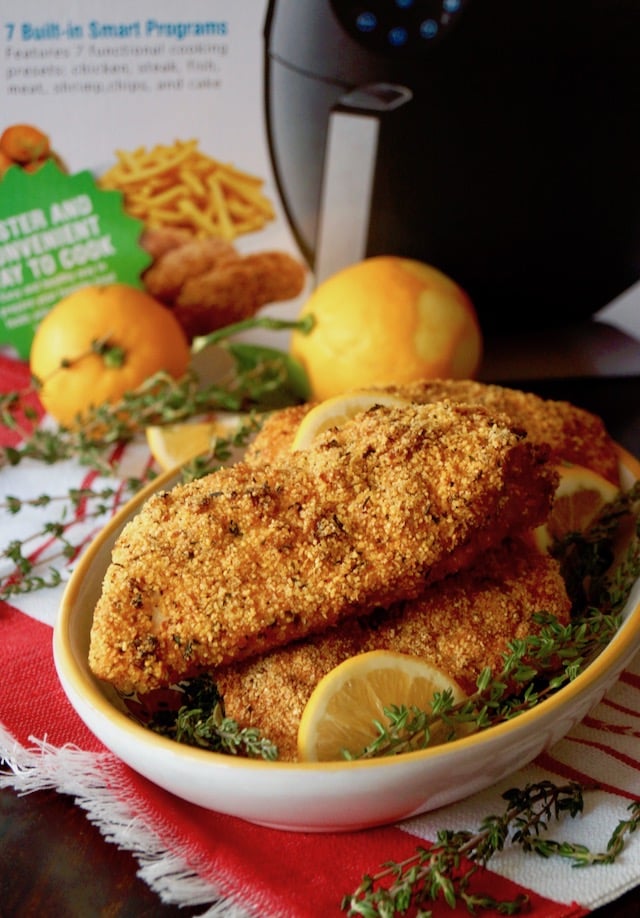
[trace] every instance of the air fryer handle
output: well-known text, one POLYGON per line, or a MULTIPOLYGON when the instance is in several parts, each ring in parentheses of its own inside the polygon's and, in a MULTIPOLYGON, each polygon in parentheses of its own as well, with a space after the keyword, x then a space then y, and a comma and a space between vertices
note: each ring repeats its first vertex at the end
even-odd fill
POLYGON ((331 111, 328 126, 321 187, 315 250, 315 281, 319 283, 342 268, 359 261, 366 256, 373 197, 374 180, 377 166, 380 134, 387 121, 393 119, 393 113, 411 103, 412 93, 406 86, 387 83, 375 83, 353 89, 341 97, 331 111))

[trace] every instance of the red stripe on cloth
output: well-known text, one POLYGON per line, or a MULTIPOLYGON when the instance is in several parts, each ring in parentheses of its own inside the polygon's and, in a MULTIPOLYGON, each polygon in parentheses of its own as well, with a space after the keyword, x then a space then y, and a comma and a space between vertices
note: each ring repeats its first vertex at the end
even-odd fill
POLYGON ((640 675, 631 672, 626 669, 619 678, 619 681, 630 686, 634 688, 640 689, 640 675))
MULTIPOLYGON (((0 392, 6 393, 15 392, 24 393, 21 402, 24 408, 36 413, 36 422, 26 418, 23 411, 17 411, 16 420, 26 431, 30 431, 44 413, 42 406, 34 391, 29 389, 31 379, 28 364, 0 355, 0 392)), ((22 440, 20 435, 4 425, 0 425, 0 446, 15 446, 22 440)))
POLYGON ((21 613, 5 602, 0 601, 0 640, 3 674, 0 680, 0 721, 23 746, 30 746, 29 736, 45 739, 57 746, 73 742, 87 751, 103 750, 102 746, 71 708, 57 678, 53 661, 51 628, 21 613))
MULTIPOLYGON (((566 764, 546 752, 539 755, 536 759, 536 764, 543 768, 568 780, 574 781, 586 786, 593 786, 595 782, 600 789, 625 799, 634 800, 640 799, 640 795, 628 792, 614 785, 604 782, 599 777, 596 781, 593 776, 566 764)), ((607 754, 611 754, 611 750, 606 747, 602 747, 607 754)))
MULTIPOLYGON (((86 515, 88 499, 86 496, 82 496, 75 504, 74 519, 77 521, 84 521, 86 515)), ((90 490, 93 484, 99 476, 99 472, 95 469, 87 472, 81 482, 78 488, 78 491, 90 490)))
POLYGON ((595 749, 613 759, 635 770, 640 771, 640 761, 636 758, 623 753, 609 747, 605 744, 601 742, 574 737, 566 737, 567 741, 583 746, 595 749))
POLYGON ((602 705, 610 708, 618 712, 638 719, 640 716, 638 711, 634 709, 616 702, 605 696, 605 697, 601 702, 602 705))
MULTIPOLYGON (((409 858, 422 842, 396 827, 337 834, 292 833, 256 826, 239 819, 211 812, 181 800, 156 786, 113 758, 114 766, 105 777, 115 796, 151 828, 168 852, 177 853, 193 871, 224 893, 258 909, 260 914, 302 918, 343 914, 340 909, 341 896, 354 892, 365 873, 375 873, 385 861, 409 858)), ((86 752, 104 752, 104 748, 72 710, 59 684, 53 663, 51 629, 0 601, 0 638, 3 648, 3 677, 0 681, 0 721, 22 746, 30 747, 34 736, 58 747, 70 742, 86 752)), ((588 913, 578 905, 565 905, 531 894, 532 909, 527 913, 535 918, 578 918, 588 913)), ((485 869, 473 880, 476 891, 486 890, 499 899, 510 899, 527 890, 485 869)), ((434 906, 434 915, 467 915, 466 909, 452 910, 441 904, 434 906)))
MULTIPOLYGON (((598 718, 587 715, 582 722, 583 726, 613 735, 630 736, 640 738, 640 730, 633 730, 629 725, 613 724, 598 718)), ((622 712, 624 712, 624 708, 617 708, 622 712)), ((627 711, 630 714, 636 712, 627 711)))
MULTIPOLYGON (((390 860, 400 861, 413 855, 418 845, 430 846, 396 827, 377 828, 359 832, 321 834, 278 831, 254 825, 232 817, 206 811, 172 797, 137 775, 131 781, 138 795, 138 807, 154 806, 154 825, 169 849, 181 851, 191 867, 229 896, 239 896, 239 901, 252 904, 259 914, 303 918, 339 915, 342 897, 355 891, 364 874, 373 874, 390 860)), ((540 896, 488 870, 479 871, 471 887, 476 892, 487 892, 499 899, 513 899, 520 893, 529 894, 531 901, 530 918, 566 918, 588 914, 580 905, 557 903, 540 896)), ((433 906, 433 916, 469 916, 466 907, 452 910, 442 902, 433 906)))

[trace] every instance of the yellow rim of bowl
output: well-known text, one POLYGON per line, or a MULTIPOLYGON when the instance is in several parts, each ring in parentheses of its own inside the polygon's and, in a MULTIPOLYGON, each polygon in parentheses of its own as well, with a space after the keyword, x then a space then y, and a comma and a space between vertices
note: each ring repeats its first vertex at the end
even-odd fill
MULTIPOLYGON (((506 722, 437 747, 406 753, 400 758, 390 757, 366 760, 318 763, 269 761, 233 757, 177 743, 142 726, 114 706, 101 690, 98 681, 77 661, 71 645, 70 631, 75 603, 80 587, 98 553, 104 545, 150 495, 177 482, 180 473, 174 469, 160 475, 123 506, 89 546, 67 584, 54 630, 54 656, 58 670, 62 669, 67 683, 73 691, 105 719, 112 722, 138 742, 144 737, 147 745, 202 762, 216 763, 227 767, 287 771, 337 771, 366 768, 382 769, 392 767, 400 761, 433 760, 449 755, 453 749, 461 753, 469 747, 477 748, 507 733, 519 733, 580 694, 584 685, 598 680, 624 656, 629 653, 629 633, 640 635, 640 600, 634 607, 610 644, 606 646, 594 662, 572 682, 533 708, 506 722)), ((640 462, 622 447, 617 447, 621 467, 636 479, 640 478, 640 462)))

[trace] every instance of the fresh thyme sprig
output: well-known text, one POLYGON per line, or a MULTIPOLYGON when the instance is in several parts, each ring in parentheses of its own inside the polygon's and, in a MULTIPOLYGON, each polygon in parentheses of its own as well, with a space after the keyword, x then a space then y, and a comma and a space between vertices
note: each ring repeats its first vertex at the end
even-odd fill
POLYGON ((570 842, 559 842, 545 837, 551 821, 567 815, 575 819, 583 810, 583 789, 574 781, 559 787, 549 780, 527 785, 524 789, 512 788, 502 795, 508 805, 502 816, 487 816, 475 832, 440 830, 432 848, 417 847, 414 855, 404 861, 386 863, 375 875, 366 875, 356 890, 342 899, 341 908, 351 917, 373 918, 405 915, 412 907, 424 918, 430 915, 429 904, 442 901, 453 909, 461 902, 472 915, 480 909, 495 909, 499 914, 514 915, 526 910, 529 897, 520 894, 511 900, 499 900, 487 893, 474 892, 471 887, 472 880, 494 855, 510 844, 544 857, 558 856, 570 860, 575 867, 612 863, 624 848, 625 837, 640 828, 640 802, 629 805, 630 816, 615 827, 604 851, 593 853, 583 845, 570 842))
POLYGON ((640 570, 638 558, 640 551, 640 482, 636 481, 628 491, 621 491, 616 499, 604 507, 602 512, 587 531, 570 533, 552 547, 552 553, 559 561, 563 578, 572 601, 574 610, 580 610, 597 597, 600 602, 607 602, 612 609, 616 604, 619 609, 624 604, 616 601, 616 594, 622 584, 623 594, 630 575, 630 567, 640 570))
POLYGON ((0 578, 0 599, 6 600, 13 596, 58 586, 62 579, 60 567, 76 557, 90 536, 84 535, 79 542, 74 542, 69 535, 74 524, 98 520, 112 512, 142 487, 143 479, 129 478, 119 483, 117 487, 87 488, 71 488, 66 494, 54 496, 43 494, 28 500, 9 495, 0 504, 0 510, 10 515, 16 515, 28 508, 47 508, 53 505, 61 505, 60 514, 57 519, 44 522, 40 529, 21 539, 14 538, 0 552, 0 561, 10 562, 10 572, 0 578), (48 543, 46 554, 46 572, 37 547, 32 551, 30 546, 37 546, 44 542, 48 543))
POLYGON ((218 704, 209 712, 199 709, 184 709, 179 712, 176 722, 176 734, 174 739, 178 742, 228 754, 245 756, 251 758, 263 758, 267 760, 275 760, 278 755, 277 747, 267 739, 263 738, 257 728, 240 728, 236 721, 224 715, 222 706, 218 704))
POLYGON ((235 720, 225 715, 223 700, 215 684, 207 674, 179 684, 183 703, 175 713, 164 708, 153 713, 146 725, 155 732, 173 739, 177 742, 213 751, 253 758, 261 758, 272 761, 278 757, 278 748, 255 728, 240 728, 235 720))
POLYGON ((126 393, 119 401, 100 405, 87 414, 80 425, 72 427, 59 426, 53 429, 43 426, 36 428, 19 446, 0 448, 0 468, 4 465, 17 465, 26 458, 48 464, 73 458, 83 465, 96 469, 105 474, 112 473, 104 451, 118 443, 130 441, 148 426, 180 423, 198 415, 213 411, 237 412, 259 405, 260 393, 272 392, 284 381, 284 370, 273 365, 266 367, 263 363, 256 369, 236 377, 226 386, 213 384, 202 386, 198 375, 191 371, 177 381, 163 372, 155 374, 133 391, 126 393))
MULTIPOLYGON (((129 441, 148 426, 178 423, 211 411, 236 412, 264 408, 270 409, 304 399, 306 379, 302 370, 288 354, 282 351, 246 344, 241 347, 228 340, 239 332, 258 327, 272 330, 295 329, 306 332, 311 328, 312 320, 290 321, 261 317, 224 327, 206 338, 196 339, 193 348, 195 353, 213 344, 225 347, 231 356, 234 369, 223 382, 205 384, 198 373, 191 369, 179 381, 164 372, 156 373, 116 402, 99 405, 85 414, 78 425, 54 427, 38 426, 30 432, 23 419, 33 421, 35 414, 24 402, 29 390, 0 394, 0 423, 24 437, 18 446, 0 448, 0 468, 30 459, 49 464, 71 458, 104 472, 108 471, 104 455, 105 449, 117 443, 129 441), (247 359, 253 350, 256 359, 247 359)), ((37 392, 36 382, 31 392, 37 392)))
POLYGON ((174 423, 214 408, 238 409, 242 399, 215 386, 200 388, 198 375, 190 371, 178 381, 161 372, 155 374, 116 402, 99 405, 86 414, 81 424, 72 427, 58 426, 54 428, 39 426, 16 447, 6 447, 0 451, 0 465, 16 465, 26 458, 49 464, 72 458, 87 466, 108 472, 104 453, 107 448, 117 443, 128 441, 151 424, 174 423))
POLYGON ((542 699, 574 679, 584 668, 593 655, 610 641, 618 626, 617 618, 591 608, 583 619, 563 625, 555 617, 542 613, 534 614, 533 619, 540 627, 539 633, 511 641, 503 655, 503 668, 496 674, 488 667, 479 674, 476 692, 461 702, 455 703, 449 691, 435 694, 429 713, 412 706, 391 706, 383 710, 388 723, 376 721, 377 736, 366 748, 356 755, 345 753, 346 758, 359 759, 393 755, 428 747, 433 730, 437 726, 446 739, 454 739, 468 732, 480 730, 508 720, 537 705, 542 699))
POLYGON ((189 460, 181 469, 181 477, 183 481, 190 481, 201 477, 215 470, 243 451, 262 425, 263 418, 255 413, 250 413, 247 418, 225 437, 219 435, 214 438, 209 451, 189 460))

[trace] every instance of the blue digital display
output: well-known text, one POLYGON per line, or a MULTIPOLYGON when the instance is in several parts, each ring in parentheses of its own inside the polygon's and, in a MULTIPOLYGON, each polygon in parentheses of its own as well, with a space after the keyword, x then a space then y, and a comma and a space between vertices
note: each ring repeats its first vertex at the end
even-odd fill
POLYGON ((428 39, 434 38, 438 31, 438 23, 433 19, 428 19, 423 21, 420 25, 420 34, 423 38, 428 39))
POLYGON ((368 11, 359 14, 356 20, 356 27, 363 32, 370 32, 376 29, 378 22, 377 18, 374 13, 368 11))
POLYGON ((370 0, 364 3, 353 0, 332 0, 332 6, 339 20, 351 35, 361 44, 375 51, 392 54, 408 54, 417 53, 443 37, 462 12, 467 0, 370 0))
POLYGON ((408 40, 408 33, 406 29, 397 25, 389 31, 388 36, 389 43, 394 47, 399 47, 405 45, 408 40))

